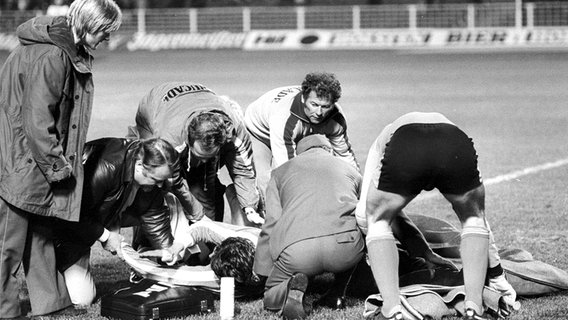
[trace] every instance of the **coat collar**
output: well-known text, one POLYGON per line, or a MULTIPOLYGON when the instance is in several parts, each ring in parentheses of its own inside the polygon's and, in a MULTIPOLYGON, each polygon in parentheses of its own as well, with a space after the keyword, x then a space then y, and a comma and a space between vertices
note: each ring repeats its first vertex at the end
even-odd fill
POLYGON ((68 55, 76 70, 82 73, 92 73, 92 65, 93 57, 86 47, 76 45, 75 42, 72 30, 66 17, 56 17, 53 22, 55 23, 49 28, 49 35, 53 42, 64 51, 68 55))
POLYGON ((91 73, 92 67, 92 62, 93 58, 88 49, 83 46, 76 46, 75 41, 70 23, 67 17, 60 16, 58 17, 41 16, 29 20, 21 25, 17 29, 17 34, 22 45, 47 44, 51 44, 56 46, 63 50, 70 60, 76 70, 81 73, 91 73))
POLYGON ((124 160, 124 165, 122 175, 122 180, 124 184, 130 184, 134 181, 135 159, 135 154, 137 149, 140 144, 140 140, 135 140, 128 145, 124 160))

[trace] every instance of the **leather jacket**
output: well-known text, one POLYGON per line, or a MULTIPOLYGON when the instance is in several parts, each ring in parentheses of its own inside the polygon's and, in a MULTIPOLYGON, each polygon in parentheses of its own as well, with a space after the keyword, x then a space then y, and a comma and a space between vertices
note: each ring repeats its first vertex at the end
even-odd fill
POLYGON ((172 245, 173 239, 170 225, 169 210, 164 201, 164 190, 156 186, 149 193, 135 187, 134 176, 135 154, 140 141, 120 138, 103 138, 86 143, 83 155, 83 162, 85 170, 85 180, 81 213, 79 223, 58 221, 55 230, 57 263, 60 270, 64 270, 83 256, 102 234, 105 228, 109 230, 116 230, 122 227, 135 226, 139 225, 154 248, 166 248, 172 245))

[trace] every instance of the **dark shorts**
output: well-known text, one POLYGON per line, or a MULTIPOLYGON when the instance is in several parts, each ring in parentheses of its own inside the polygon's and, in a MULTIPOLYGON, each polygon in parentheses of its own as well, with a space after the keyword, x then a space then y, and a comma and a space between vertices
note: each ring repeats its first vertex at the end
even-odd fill
POLYGON ((384 191, 408 196, 418 194, 423 190, 430 190, 437 188, 440 192, 450 194, 462 194, 475 188, 482 184, 477 165, 477 154, 474 148, 472 139, 454 125, 442 123, 434 124, 410 124, 400 127, 394 134, 386 146, 380 174, 378 189, 384 191))

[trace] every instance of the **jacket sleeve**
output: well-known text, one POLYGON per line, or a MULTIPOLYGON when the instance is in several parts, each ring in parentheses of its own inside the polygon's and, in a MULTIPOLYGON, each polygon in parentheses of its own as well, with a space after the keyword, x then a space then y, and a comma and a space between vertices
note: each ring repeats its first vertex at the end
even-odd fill
POLYGON ((140 216, 142 230, 150 242, 153 248, 169 248, 173 243, 173 237, 170 222, 170 214, 169 209, 165 202, 164 196, 161 190, 157 188, 151 192, 147 193, 140 190, 138 192, 137 198, 141 197, 146 199, 150 199, 150 206, 146 209, 138 207, 133 208, 129 208, 129 211, 134 209, 139 212, 143 212, 140 216))
POLYGON ((242 121, 234 121, 234 127, 232 149, 227 151, 226 158, 226 166, 235 186, 237 195, 241 208, 251 207, 257 210, 260 197, 256 181, 256 175, 253 160, 252 142, 244 124, 242 121))
POLYGON ((184 211, 187 218, 192 221, 197 221, 202 219, 204 215, 203 207, 191 193, 182 172, 184 166, 182 164, 187 162, 187 154, 189 150, 187 147, 181 151, 179 159, 176 165, 173 169, 173 173, 171 178, 166 181, 165 188, 175 196, 179 201, 184 211))
POLYGON ((265 223, 263 224, 261 232, 258 239, 253 269, 256 274, 264 276, 268 276, 272 270, 274 261, 271 252, 270 236, 273 229, 282 215, 282 210, 280 197, 274 177, 272 177, 269 182, 267 189, 267 206, 266 211, 267 213, 265 223))
POLYGON ((22 111, 24 132, 36 163, 49 182, 56 182, 70 177, 72 173, 70 165, 64 156, 64 150, 59 137, 61 133, 57 131, 56 126, 57 121, 69 121, 64 119, 58 119, 58 117, 67 115, 60 113, 61 100, 66 98, 62 91, 69 76, 71 68, 70 64, 62 53, 57 54, 51 53, 44 55, 34 63, 28 74, 23 96, 22 111))
POLYGON ((189 232, 192 238, 196 243, 200 242, 209 243, 216 245, 222 244, 221 242, 230 237, 238 237, 238 233, 231 229, 223 227, 223 225, 212 221, 207 219, 207 220, 204 219, 190 226, 189 227, 189 232))
POLYGON ((271 114, 269 119, 270 137, 270 147, 272 154, 273 167, 277 167, 296 156, 295 155, 295 144, 293 140, 293 129, 295 124, 291 125, 292 121, 297 121, 289 113, 285 114, 278 114, 280 113, 271 114))
POLYGON ((153 128, 151 124, 151 119, 147 112, 148 109, 152 102, 148 101, 153 97, 149 94, 142 98, 139 104, 135 118, 136 125, 135 128, 129 128, 129 134, 139 139, 146 139, 154 137, 154 133, 153 128))
POLYGON ((336 154, 349 163, 359 171, 360 171, 360 167, 355 156, 348 138, 347 131, 347 127, 346 120, 340 112, 335 118, 336 122, 336 127, 333 134, 327 136, 336 154))
POLYGON ((91 245, 97 241, 103 233, 104 229, 103 219, 104 212, 103 203, 105 198, 116 192, 116 186, 113 179, 117 173, 117 167, 108 162, 99 160, 97 156, 87 157, 91 152, 95 152, 96 146, 91 146, 87 144, 84 150, 84 155, 87 159, 84 166, 85 172, 84 177, 83 200, 81 209, 80 222, 62 222, 68 228, 72 228, 81 241, 87 244, 91 245))
POLYGON ((204 215, 203 209, 201 205, 190 192, 189 188, 183 178, 180 174, 174 174, 173 181, 172 185, 168 188, 171 193, 177 198, 182 206, 186 216, 189 220, 193 221, 197 221, 202 219, 204 215))

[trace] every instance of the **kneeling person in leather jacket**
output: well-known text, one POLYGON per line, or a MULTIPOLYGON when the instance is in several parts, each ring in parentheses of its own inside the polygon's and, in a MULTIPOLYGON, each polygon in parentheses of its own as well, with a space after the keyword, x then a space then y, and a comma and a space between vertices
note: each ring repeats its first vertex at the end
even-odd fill
POLYGON ((72 302, 76 305, 89 305, 94 301, 96 294, 95 284, 89 269, 90 247, 98 240, 106 251, 121 256, 120 246, 122 239, 120 227, 139 226, 154 248, 160 248, 171 256, 162 258, 166 261, 178 255, 185 248, 174 241, 170 227, 169 210, 164 201, 165 185, 179 167, 178 155, 174 148, 166 141, 158 138, 143 140, 131 140, 120 138, 104 138, 88 142, 85 147, 83 157, 85 176, 80 218, 79 222, 56 221, 55 231, 56 254, 58 269, 63 272, 72 302))

